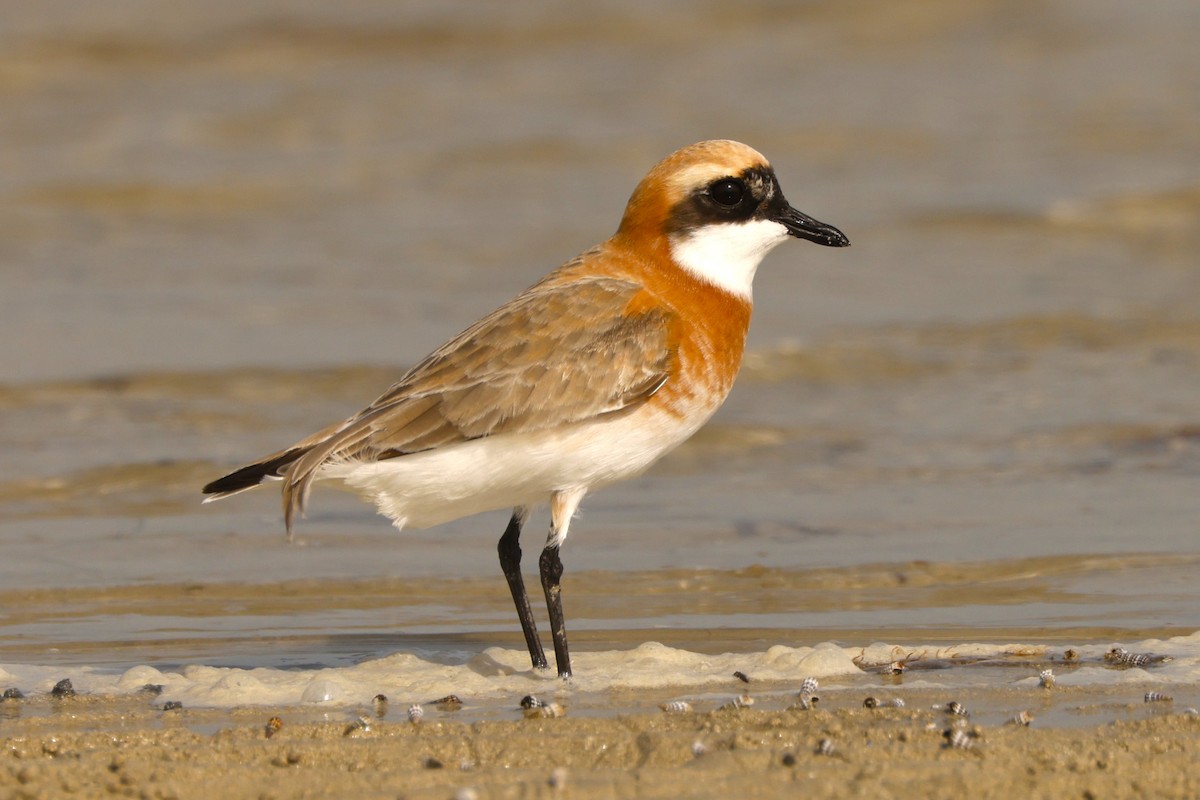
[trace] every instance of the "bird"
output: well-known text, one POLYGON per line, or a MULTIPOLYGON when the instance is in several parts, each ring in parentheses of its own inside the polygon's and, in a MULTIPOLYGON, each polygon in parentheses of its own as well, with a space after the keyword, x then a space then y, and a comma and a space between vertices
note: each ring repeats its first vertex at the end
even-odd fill
POLYGON ((561 551, 579 504, 590 491, 638 475, 701 428, 727 398, 742 360, 752 309, 752 281, 763 256, 787 239, 796 238, 835 248, 850 245, 845 233, 791 207, 768 160, 752 147, 732 140, 707 140, 678 149, 653 167, 634 189, 615 234, 567 262, 427 356, 361 412, 203 486, 206 502, 236 494, 272 479, 281 479, 284 522, 289 538, 316 481, 331 481, 373 503, 398 528, 425 528, 489 510, 513 509, 496 548, 534 669, 549 669, 522 576, 520 535, 532 509, 549 504, 550 529, 538 562, 559 678, 572 677, 561 591, 561 551))

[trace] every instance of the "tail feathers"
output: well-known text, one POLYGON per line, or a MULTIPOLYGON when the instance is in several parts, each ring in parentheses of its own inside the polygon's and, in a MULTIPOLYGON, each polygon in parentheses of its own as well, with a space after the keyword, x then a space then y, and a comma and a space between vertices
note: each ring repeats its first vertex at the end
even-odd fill
POLYGON ((221 499, 253 488, 267 479, 277 479, 282 477, 293 462, 304 454, 307 448, 293 448, 276 455, 268 457, 261 461, 244 467, 211 482, 203 487, 203 493, 210 496, 205 498, 205 502, 221 499))

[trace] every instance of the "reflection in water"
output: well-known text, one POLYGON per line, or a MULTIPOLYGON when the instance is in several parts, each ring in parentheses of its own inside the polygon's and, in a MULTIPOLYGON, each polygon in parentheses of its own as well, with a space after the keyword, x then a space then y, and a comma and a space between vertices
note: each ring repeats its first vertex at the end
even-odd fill
MULTIPOLYGON (((911 562, 815 569, 783 569, 757 566, 734 570, 583 571, 572 575, 572 610, 582 647, 591 650, 632 647, 649 637, 672 646, 704 652, 752 652, 780 642, 811 645, 825 640, 954 642, 979 637, 995 641, 1122 641, 1138 635, 1167 637, 1191 632, 1188 621, 1161 623, 1192 599, 1190 583, 1199 562, 1196 556, 1059 557, 970 563, 911 562)), ((0 595, 7 613, 0 630, 2 662, 36 659, 51 646, 59 663, 171 666, 186 663, 288 666, 345 664, 398 652, 462 662, 488 646, 510 644, 518 637, 502 582, 492 578, 301 580, 270 583, 153 584, 79 589, 9 590, 0 595)))

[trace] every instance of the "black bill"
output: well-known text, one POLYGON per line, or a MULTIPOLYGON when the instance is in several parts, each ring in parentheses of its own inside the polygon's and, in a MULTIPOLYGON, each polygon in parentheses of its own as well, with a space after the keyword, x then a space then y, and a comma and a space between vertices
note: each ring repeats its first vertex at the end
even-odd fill
POLYGON ((783 211, 771 217, 773 221, 778 222, 787 228, 789 235, 814 242, 822 245, 834 247, 842 247, 849 246, 850 241, 839 229, 808 216, 787 205, 783 211))

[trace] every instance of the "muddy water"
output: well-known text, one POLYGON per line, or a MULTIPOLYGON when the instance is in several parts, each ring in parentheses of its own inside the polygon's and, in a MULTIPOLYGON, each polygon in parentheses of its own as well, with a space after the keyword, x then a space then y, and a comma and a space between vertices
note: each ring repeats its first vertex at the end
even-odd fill
POLYGON ((613 229, 628 193, 647 166, 678 145, 715 135, 744 139, 770 155, 793 204, 846 230, 855 246, 835 252, 793 242, 761 268, 751 353, 733 396, 712 425, 645 478, 589 497, 566 551, 568 608, 580 648, 658 641, 696 649, 761 649, 777 641, 1119 641, 1188 633, 1200 626, 1195 570, 1200 526, 1200 56, 1200 9, 1193 3, 835 3, 656 6, 614 2, 579 8, 363 3, 350 8, 263 3, 19 5, 0 14, 0 547, 0 658, 31 663, 340 663, 402 649, 455 659, 518 640, 493 558, 503 513, 399 535, 352 498, 321 492, 293 547, 283 543, 276 495, 263 491, 201 508, 197 487, 248 457, 270 451, 358 408, 441 340, 613 229))

